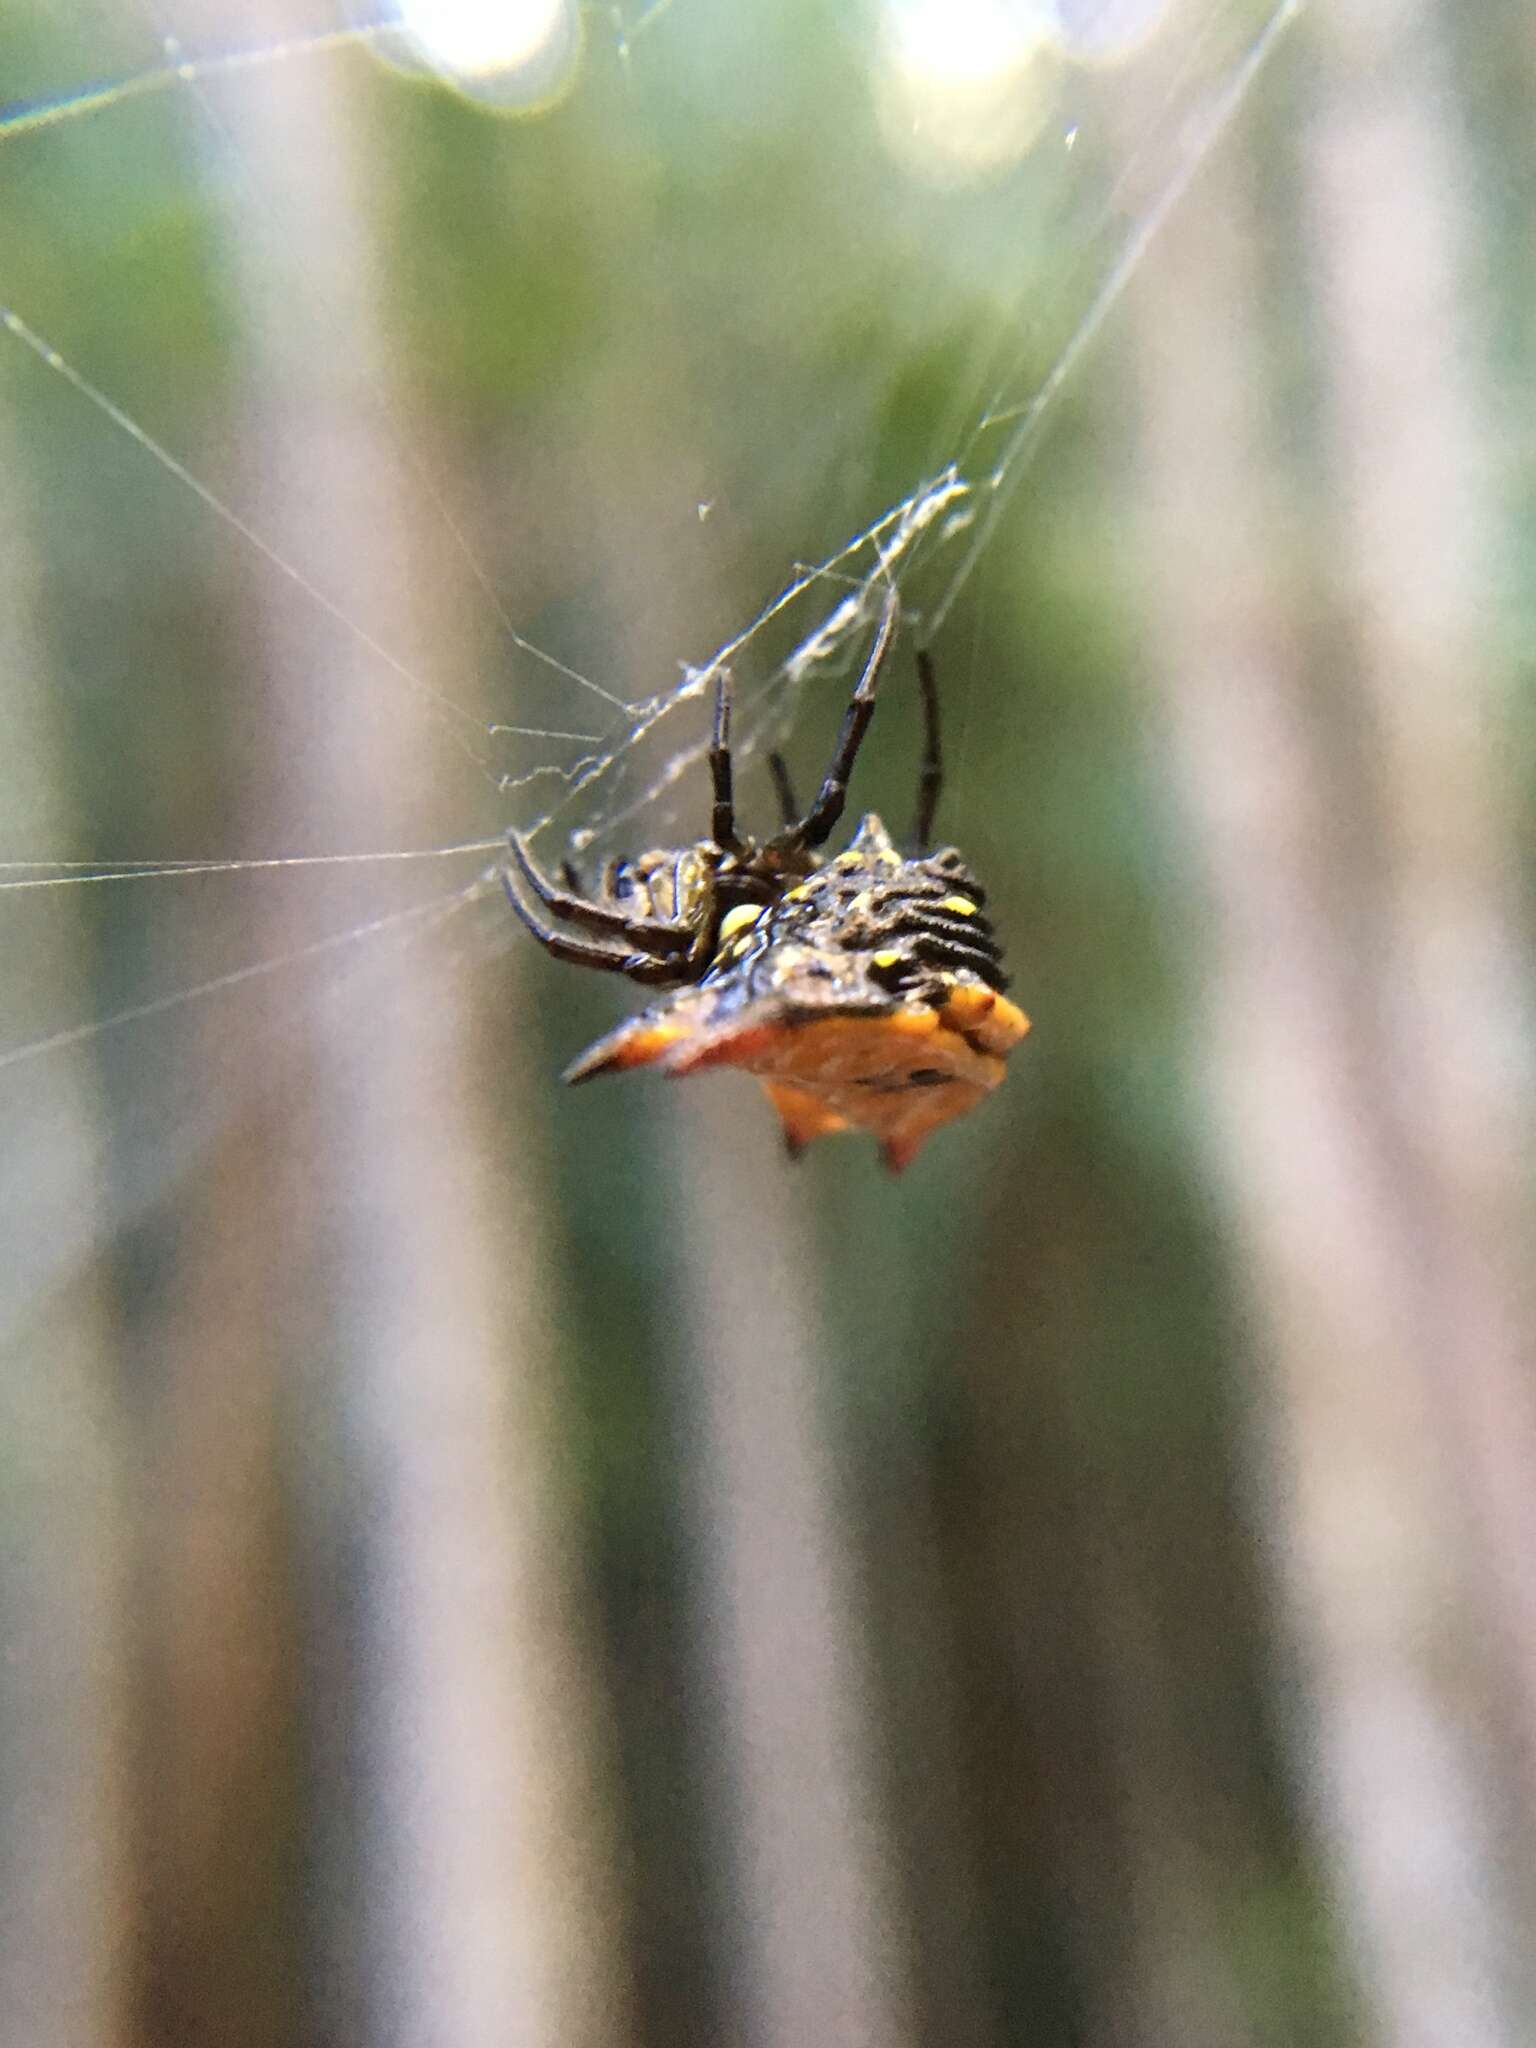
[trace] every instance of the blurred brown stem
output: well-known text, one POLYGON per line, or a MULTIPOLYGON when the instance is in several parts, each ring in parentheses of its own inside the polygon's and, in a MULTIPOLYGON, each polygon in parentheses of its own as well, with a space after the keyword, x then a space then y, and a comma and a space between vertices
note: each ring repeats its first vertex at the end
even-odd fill
MULTIPOLYGON (((1354 708, 1341 698, 1330 737, 1308 696, 1278 560, 1283 540, 1260 390, 1264 363, 1255 257, 1262 236, 1243 161, 1230 151, 1200 181, 1136 292, 1144 427, 1138 485, 1147 531, 1157 661, 1181 788, 1202 865, 1206 980, 1198 1075, 1213 1108, 1215 1152, 1231 1193, 1239 1253, 1272 1377, 1258 1455, 1282 1586, 1309 1689, 1296 1752, 1339 1894, 1374 2037, 1397 2048, 1491 2047, 1516 2040, 1510 1980, 1515 1928, 1491 1817, 1503 1787, 1488 1733, 1497 1680, 1479 1623, 1480 1575, 1458 1493, 1464 1477, 1445 1439, 1436 1317, 1426 1319, 1422 1176, 1406 1170, 1394 1136, 1397 1072, 1376 1041, 1377 1020, 1404 1000, 1399 953, 1361 951, 1358 876, 1344 854, 1371 810, 1338 739, 1354 708)), ((1412 446, 1421 413, 1436 416, 1439 363, 1421 357, 1418 400, 1402 407, 1379 394, 1401 444, 1393 489, 1401 500, 1433 483, 1433 456, 1412 446)), ((1431 565, 1399 546, 1387 582, 1405 604, 1431 565)), ((1395 204, 1375 182, 1351 188, 1373 206, 1395 204)), ((1389 321, 1377 339, 1390 352, 1407 338, 1389 321)))
MULTIPOLYGON (((117 2048, 129 2039, 127 1986, 131 1967, 127 1712, 129 1661, 123 1424, 114 1399, 116 1361, 96 1249, 105 1125, 89 1050, 72 1049, 6 1075, 0 1117, 0 1437, 5 1463, 0 1520, 0 2032, 25 2048, 117 2048)), ((38 566, 17 493, 26 472, 0 402, 0 753, 26 764, 25 817, 7 816, 38 855, 68 856, 77 827, 70 811, 38 566)), ((85 936, 78 922, 65 915, 37 920, 17 984, 59 1015, 88 1015, 85 936)))

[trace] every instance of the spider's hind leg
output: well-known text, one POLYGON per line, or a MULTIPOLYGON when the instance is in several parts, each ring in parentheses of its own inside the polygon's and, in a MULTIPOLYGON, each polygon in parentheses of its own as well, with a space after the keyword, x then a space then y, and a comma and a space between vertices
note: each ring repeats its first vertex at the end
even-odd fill
POLYGON ((943 786, 943 768, 939 705, 935 672, 931 652, 923 646, 916 651, 916 664, 920 684, 924 726, 924 747, 919 770, 918 791, 912 836, 916 852, 925 853, 931 848, 933 823, 943 786))
POLYGON ((789 769, 781 751, 774 749, 767 755, 767 763, 779 806, 781 825, 787 830, 792 827, 800 814, 789 769))
POLYGON ((711 739, 708 754, 713 793, 710 836, 723 853, 740 853, 742 846, 736 829, 733 786, 733 763, 730 741, 730 730, 733 696, 733 679, 729 668, 721 667, 717 674, 711 739))
POLYGON ((832 758, 815 799, 801 821, 788 827, 771 843, 779 853, 817 849, 829 838, 845 807, 849 779, 874 711, 879 681, 894 635, 901 607, 895 584, 888 588, 876 637, 848 706, 832 758))

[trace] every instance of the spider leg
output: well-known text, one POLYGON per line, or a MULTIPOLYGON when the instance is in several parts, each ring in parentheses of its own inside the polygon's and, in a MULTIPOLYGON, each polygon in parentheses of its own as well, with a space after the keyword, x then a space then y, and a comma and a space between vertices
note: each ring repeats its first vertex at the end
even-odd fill
POLYGON ((782 825, 786 830, 792 826, 800 814, 789 769, 782 753, 776 749, 768 754, 767 761, 779 805, 782 825))
POLYGON ((894 584, 888 590, 876 638, 846 712, 834 753, 817 795, 801 821, 785 829, 771 844, 776 852, 818 848, 826 841, 839 819, 845 806, 848 782, 862 742, 873 714, 880 675, 891 645, 899 613, 899 598, 894 584))
POLYGON ((538 868, 523 836, 514 830, 507 835, 517 873, 541 903, 558 917, 599 933, 630 938, 667 951, 685 951, 693 942, 694 934, 665 920, 632 915, 621 907, 600 902, 583 894, 558 887, 538 868))
POLYGON ((913 842, 919 854, 928 851, 931 845, 933 823, 943 785, 943 767, 939 706, 935 671, 929 649, 919 648, 916 653, 916 663, 921 689, 924 724, 924 748, 920 764, 917 801, 913 829, 913 842))
POLYGON ((730 669, 721 667, 717 675, 711 740, 708 756, 713 792, 711 837, 724 853, 738 853, 743 850, 736 831, 733 789, 733 769, 730 741, 733 684, 730 669))
POLYGON ((568 935, 537 914, 517 893, 510 868, 502 868, 502 883, 509 902, 521 922, 552 956, 562 961, 618 972, 641 983, 672 984, 679 980, 675 962, 643 952, 631 952, 597 938, 568 935))

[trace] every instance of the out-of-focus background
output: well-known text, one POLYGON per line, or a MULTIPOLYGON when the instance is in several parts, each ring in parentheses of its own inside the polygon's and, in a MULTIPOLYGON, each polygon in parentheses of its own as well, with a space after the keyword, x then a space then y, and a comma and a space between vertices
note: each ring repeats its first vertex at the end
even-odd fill
POLYGON ((1144 4, 412 5, 403 29, 295 0, 11 0, 0 30, 0 2028, 4 2048, 724 2048, 1504 2048, 1536 2041, 1536 1380, 1530 1219, 1531 533, 1536 31, 1516 4, 1144 0, 1144 4), (491 873, 508 824, 594 858, 701 834, 710 664, 736 673, 748 813, 771 817, 767 746, 817 776, 888 579, 907 620, 853 795, 901 825, 915 786, 914 642, 936 648, 950 769, 941 821, 986 882, 1034 1028, 1000 1093, 895 1180, 853 1139, 789 1162, 743 1077, 557 1088, 559 1067, 636 1000, 624 983, 548 961, 513 924, 491 873))

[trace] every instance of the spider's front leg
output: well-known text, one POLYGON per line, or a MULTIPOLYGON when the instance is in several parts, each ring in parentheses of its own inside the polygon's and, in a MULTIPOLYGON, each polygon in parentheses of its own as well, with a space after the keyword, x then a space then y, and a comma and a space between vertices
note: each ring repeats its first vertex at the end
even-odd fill
POLYGON ((630 912, 617 903, 602 902, 554 883, 538 866, 523 835, 514 830, 507 835, 513 865, 522 880, 541 903, 557 917, 604 935, 620 936, 640 941, 649 949, 669 953, 687 950, 693 935, 670 920, 630 912))
POLYGON ((511 908, 532 936, 557 960, 615 972, 646 985, 672 985, 680 979, 679 964, 675 957, 626 948, 615 941, 563 932, 524 901, 514 884, 512 868, 504 867, 501 872, 503 887, 511 908))

